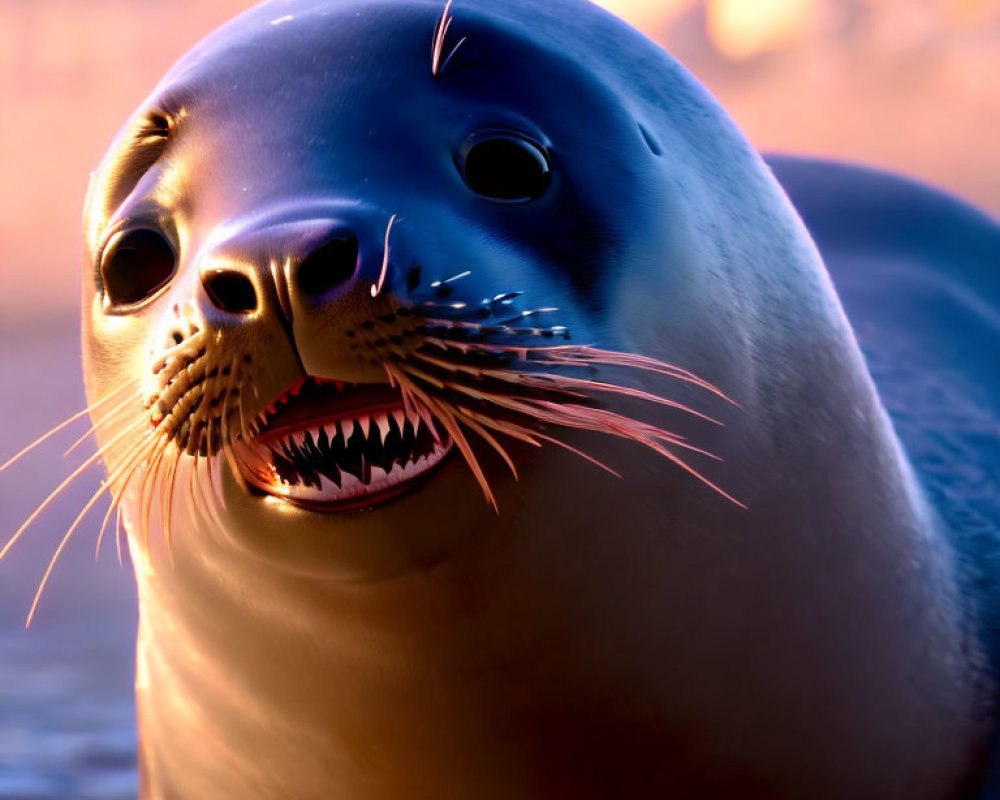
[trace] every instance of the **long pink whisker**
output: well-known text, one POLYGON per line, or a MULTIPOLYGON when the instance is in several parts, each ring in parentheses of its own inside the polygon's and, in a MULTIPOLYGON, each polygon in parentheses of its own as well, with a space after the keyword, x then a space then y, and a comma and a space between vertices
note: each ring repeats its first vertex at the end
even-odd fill
POLYGON ((574 391, 585 389, 622 396, 654 403, 682 411, 717 425, 722 425, 719 421, 686 405, 643 390, 603 382, 548 373, 523 373, 510 370, 502 370, 476 367, 447 361, 416 352, 415 357, 442 368, 446 368, 479 377, 484 377, 515 384, 559 393, 578 398, 585 398, 589 396, 584 391, 574 391))
POLYGON ((65 534, 52 557, 36 591, 32 605, 28 614, 25 627, 29 628, 36 612, 39 602, 57 561, 67 545, 72 535, 78 528, 90 510, 118 478, 123 470, 124 465, 115 469, 101 485, 77 516, 65 534))
POLYGON ((173 513, 173 501, 177 474, 181 460, 181 455, 178 450, 169 460, 167 471, 161 484, 160 493, 160 512, 163 528, 164 539, 171 562, 173 562, 172 537, 173 513))
POLYGON ((121 506, 119 503, 116 518, 115 538, 118 562, 120 567, 124 566, 122 543, 123 538, 122 515, 121 506))
MULTIPOLYGON (((127 490, 132 478, 144 459, 151 451, 140 446, 124 461, 126 473, 120 489, 116 494, 112 486, 113 500, 103 521, 98 537, 95 549, 95 560, 99 557, 101 546, 107 525, 111 515, 119 505, 121 499, 127 490)), ((154 439, 148 439, 150 447, 155 446, 154 439)))
POLYGON ((0 551, 0 560, 2 560, 27 529, 62 493, 66 488, 95 463, 101 459, 105 453, 127 435, 133 435, 144 426, 139 422, 131 426, 126 427, 95 453, 88 458, 47 497, 25 521, 0 551))
POLYGON ((126 389, 133 388, 138 384, 138 379, 126 383, 111 392, 90 406, 75 414, 28 445, 0 466, 0 473, 18 461, 24 456, 83 417, 94 412, 113 399, 126 389))
MULTIPOLYGON (((481 487, 487 500, 498 514, 499 507, 488 481, 471 447, 462 432, 456 420, 443 406, 421 390, 408 376, 400 372, 395 372, 396 378, 400 385, 407 384, 414 396, 419 399, 421 404, 434 412, 458 447, 481 487)), ((385 369, 393 369, 388 364, 385 369)))
POLYGON ((535 433, 538 437, 553 444, 563 448, 586 460, 617 478, 621 479, 622 475, 612 468, 581 450, 570 445, 560 440, 541 433, 535 433))
POLYGON ((742 509, 747 510, 747 506, 722 489, 684 461, 675 454, 671 452, 664 446, 653 444, 649 444, 648 446, 696 478, 705 485, 713 490, 723 497, 742 509))
POLYGON ((199 483, 197 477, 199 456, 196 452, 188 462, 188 470, 187 483, 185 489, 185 494, 190 516, 194 519, 199 519, 210 524, 215 524, 211 521, 208 511, 203 507, 204 499, 201 494, 201 504, 199 504, 199 496, 197 489, 199 483))
POLYGON ((202 458, 199 450, 194 454, 192 468, 192 473, 195 477, 194 486, 196 497, 199 501, 199 506, 202 512, 202 519, 213 527, 221 527, 221 523, 217 519, 215 508, 209 500, 209 495, 206 495, 205 489, 207 481, 198 480, 199 463, 203 464, 207 470, 211 471, 212 466, 208 457, 202 458))
POLYGON ((153 499, 159 486, 158 481, 160 469, 162 465, 164 456, 171 442, 170 438, 164 438, 159 444, 152 447, 147 455, 149 459, 147 467, 143 474, 143 480, 139 494, 140 521, 142 537, 148 551, 150 536, 150 520, 153 504, 153 499))
POLYGON ((457 408, 458 415, 462 418, 462 423, 471 429, 492 447, 501 457, 505 462, 510 470, 515 480, 519 479, 516 467, 510 456, 494 436, 493 436, 482 426, 469 415, 465 414, 461 408, 457 408))
POLYGON ((541 446, 536 439, 541 439, 566 449, 584 459, 615 476, 621 478, 620 474, 602 462, 582 451, 560 440, 537 431, 524 428, 511 423, 505 423, 475 413, 463 407, 458 408, 465 415, 478 420, 484 425, 512 437, 531 444, 537 447, 541 446))
MULTIPOLYGON (((437 337, 426 337, 424 341, 443 349, 455 349, 462 353, 481 352, 501 352, 513 354, 520 360, 527 362, 532 355, 539 361, 568 366, 579 366, 602 365, 632 368, 664 375, 702 388, 739 407, 736 403, 717 387, 688 370, 644 356, 575 345, 548 345, 539 347, 485 344, 454 341, 437 337)), ((427 320, 432 324, 450 327, 481 328, 480 323, 465 323, 461 324, 446 320, 427 320)))
POLYGON ((513 438, 537 448, 542 446, 534 437, 535 431, 505 420, 498 420, 476 412, 465 407, 459 407, 464 414, 471 417, 481 424, 507 436, 513 438))
MULTIPOLYGON (((745 508, 741 503, 708 479, 667 448, 664 443, 716 459, 714 455, 683 441, 682 437, 609 411, 571 404, 563 404, 531 398, 516 398, 479 390, 456 383, 446 385, 452 390, 549 424, 611 434, 643 444, 684 469, 704 484, 735 504, 745 508)), ((408 364, 406 372, 421 380, 426 373, 408 364)))
POLYGON ((138 393, 129 397, 97 421, 62 454, 64 458, 71 454, 102 427, 111 421, 138 398, 142 393, 138 393))
POLYGON ((544 414, 544 421, 559 425, 568 425, 589 429, 596 429, 593 423, 597 420, 626 422, 635 426, 643 426, 679 444, 683 437, 634 421, 610 411, 568 403, 554 403, 528 397, 520 398, 478 389, 459 383, 444 383, 434 378, 418 368, 408 365, 406 369, 408 373, 421 380, 433 381, 441 388, 446 388, 478 400, 494 404, 516 412, 528 415, 544 414))
POLYGON ((108 525, 113 514, 118 507, 118 501, 113 497, 112 501, 109 506, 101 525, 95 548, 95 561, 99 559, 101 547, 108 525))

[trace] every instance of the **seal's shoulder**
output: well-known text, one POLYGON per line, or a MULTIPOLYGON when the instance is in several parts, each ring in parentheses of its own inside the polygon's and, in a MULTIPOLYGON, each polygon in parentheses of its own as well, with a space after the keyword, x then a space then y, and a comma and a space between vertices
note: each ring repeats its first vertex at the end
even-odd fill
POLYGON ((984 213, 961 199, 916 180, 868 167, 840 162, 782 156, 769 156, 767 161, 803 219, 824 255, 835 254, 842 260, 843 254, 867 251, 895 259, 906 259, 915 267, 945 270, 948 277, 965 281, 981 295, 985 295, 995 304, 1000 303, 1000 225, 984 213))
POLYGON ((905 400, 912 405, 912 381, 917 377, 946 376, 962 388, 969 401, 990 414, 996 426, 1000 402, 1000 300, 1000 225, 976 208, 941 191, 909 179, 860 166, 787 157, 774 157, 767 159, 818 246, 887 405, 899 389, 906 389, 905 400))
POLYGON ((994 665, 1000 668, 1000 569, 992 566, 1000 549, 1000 320, 1000 225, 969 204, 916 181, 872 169, 845 164, 775 156, 768 161, 818 245, 851 322, 885 406, 932 502, 948 523, 971 585, 982 607, 994 609, 982 618, 994 665))

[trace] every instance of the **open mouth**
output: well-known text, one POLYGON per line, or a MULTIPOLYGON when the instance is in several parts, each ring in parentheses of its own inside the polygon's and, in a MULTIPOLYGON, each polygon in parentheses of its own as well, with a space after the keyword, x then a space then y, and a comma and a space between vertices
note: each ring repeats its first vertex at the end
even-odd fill
POLYGON ((416 487, 450 452, 454 444, 436 419, 406 408, 399 390, 387 384, 353 384, 307 378, 290 387, 263 412, 254 439, 240 450, 240 468, 244 478, 255 489, 303 507, 322 512, 345 511, 376 506, 416 487))

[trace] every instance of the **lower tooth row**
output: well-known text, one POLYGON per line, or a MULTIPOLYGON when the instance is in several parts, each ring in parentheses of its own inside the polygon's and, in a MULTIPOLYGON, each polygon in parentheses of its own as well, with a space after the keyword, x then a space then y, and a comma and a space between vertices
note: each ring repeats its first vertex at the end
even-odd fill
POLYGON ((440 460, 446 452, 446 448, 441 448, 428 456, 421 456, 415 461, 405 465, 395 464, 388 473, 380 467, 372 466, 370 470, 370 480, 366 483, 349 472, 340 471, 341 483, 340 487, 324 475, 319 475, 320 486, 301 484, 282 486, 289 497, 303 500, 326 501, 342 499, 373 493, 403 482, 419 474, 440 460))

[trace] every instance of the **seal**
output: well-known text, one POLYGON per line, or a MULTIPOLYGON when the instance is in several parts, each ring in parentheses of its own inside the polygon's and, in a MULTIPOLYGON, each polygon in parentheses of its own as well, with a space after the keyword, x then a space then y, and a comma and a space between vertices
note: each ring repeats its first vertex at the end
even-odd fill
POLYGON ((135 567, 140 603, 137 673, 142 797, 358 798, 940 798, 957 796, 976 780, 991 727, 983 640, 968 616, 955 548, 901 447, 814 243, 770 170, 698 83, 655 45, 607 13, 577 0, 448 3, 431 0, 292 0, 264 3, 216 32, 178 63, 120 133, 92 181, 85 214, 83 353, 94 426, 135 567))

